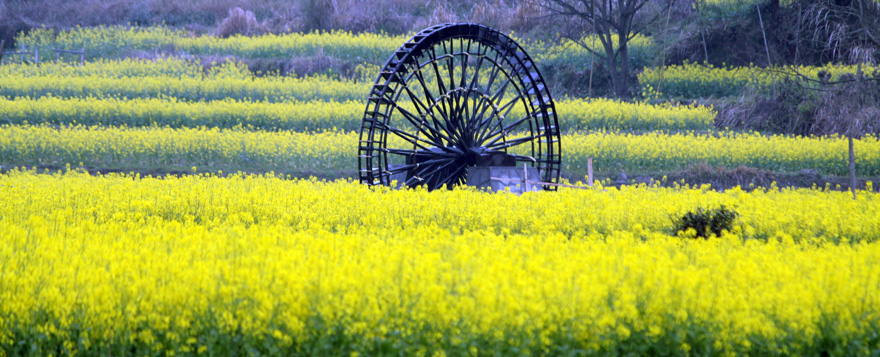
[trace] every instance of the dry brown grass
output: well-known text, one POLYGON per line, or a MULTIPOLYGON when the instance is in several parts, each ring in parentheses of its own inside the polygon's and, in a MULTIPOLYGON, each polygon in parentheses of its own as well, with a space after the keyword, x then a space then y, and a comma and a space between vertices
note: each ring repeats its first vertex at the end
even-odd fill
POLYGON ((537 2, 532 1, 510 0, 496 0, 492 1, 480 2, 475 4, 470 19, 471 22, 483 24, 500 30, 503 32, 513 31, 520 32, 527 32, 537 27, 539 28, 556 29, 551 22, 551 18, 547 16, 545 9, 540 6, 537 2))
POLYGON ((859 84, 853 75, 845 75, 833 81, 819 84, 811 80, 784 79, 776 83, 770 94, 751 91, 731 103, 722 103, 716 106, 719 112, 716 122, 716 127, 783 133, 801 135, 853 135, 857 137, 867 134, 880 134, 880 92, 880 72, 866 74, 863 81, 859 84))
POLYGON ((243 9, 239 7, 235 7, 235 8, 228 10, 229 16, 222 20, 222 21, 215 31, 217 36, 225 38, 236 34, 249 35, 259 34, 265 32, 265 25, 257 21, 256 17, 252 11, 243 9))
POLYGON ((435 24, 447 22, 476 22, 491 26, 503 31, 529 32, 536 29, 557 32, 549 20, 540 18, 540 7, 533 2, 525 0, 433 0, 428 2, 413 0, 211 0, 178 1, 174 0, 31 0, 27 1, 0 1, 0 38, 7 39, 7 46, 11 46, 15 33, 43 26, 61 30, 79 26, 118 25, 163 25, 191 29, 199 33, 212 32, 223 37, 235 34, 251 34, 264 32, 279 33, 285 32, 341 29, 354 32, 383 32, 391 34, 407 34, 435 24))

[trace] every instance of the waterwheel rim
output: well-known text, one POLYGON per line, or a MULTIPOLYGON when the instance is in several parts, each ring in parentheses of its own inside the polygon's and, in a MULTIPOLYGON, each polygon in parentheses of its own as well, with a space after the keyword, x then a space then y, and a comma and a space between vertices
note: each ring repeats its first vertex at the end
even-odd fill
MULTIPOLYGON (((536 65, 520 45, 508 36, 490 28, 474 24, 442 24, 423 30, 405 42, 384 65, 370 90, 359 136, 359 182, 370 185, 390 185, 394 182, 409 187, 423 185, 429 189, 465 184, 469 167, 502 162, 504 166, 529 166, 537 168, 542 182, 558 184, 561 161, 560 133, 553 99, 536 65)), ((552 190, 556 186, 544 185, 543 189, 552 190)))

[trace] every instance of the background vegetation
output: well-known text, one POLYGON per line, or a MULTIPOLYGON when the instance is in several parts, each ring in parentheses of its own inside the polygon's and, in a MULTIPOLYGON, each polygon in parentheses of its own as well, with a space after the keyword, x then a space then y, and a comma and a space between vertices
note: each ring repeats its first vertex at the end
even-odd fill
MULTIPOLYGON (((603 47, 594 24, 570 21, 549 5, 571 3, 566 1, 434 1, 422 4, 403 0, 368 2, 354 0, 250 1, 68 1, 7 1, 0 5, 0 32, 8 49, 39 50, 44 61, 37 67, 28 56, 7 55, 0 69, 4 79, 0 94, 4 97, 0 123, 38 128, 43 124, 71 128, 82 125, 108 128, 199 129, 311 132, 355 131, 360 125, 361 100, 384 59, 412 32, 437 22, 471 21, 486 24, 516 36, 538 63, 557 100, 560 122, 565 133, 599 132, 619 143, 621 136, 662 133, 676 135, 696 130, 700 135, 741 138, 724 130, 790 135, 849 135, 858 140, 853 147, 873 147, 880 130, 879 98, 869 97, 880 81, 875 40, 879 24, 869 20, 880 4, 872 0, 837 1, 753 0, 644 2, 633 17, 634 25, 626 54, 631 78, 623 96, 614 89, 609 65, 600 58, 619 50, 619 36, 611 33, 612 47, 603 47), (53 49, 85 49, 86 66, 74 66, 75 56, 63 55, 61 64, 51 64, 53 49), (860 97, 859 101, 840 106, 828 106, 846 97, 860 97), (861 90, 853 89, 859 72, 861 90)), ((696 181, 728 176, 735 171, 765 185, 777 179, 799 186, 835 182, 847 172, 814 164, 791 166, 757 165, 743 158, 722 162, 691 157, 654 164, 597 160, 599 176, 626 182, 670 175, 696 181)), ((568 178, 581 179, 586 170, 580 162, 568 166, 568 178)), ((861 164, 854 170, 860 183, 870 179, 873 170, 861 164)), ((575 150, 568 153, 601 158, 610 154, 575 150)), ((0 167, 23 165, 11 156, 0 167)), ((591 1, 572 2, 583 7, 591 1)))

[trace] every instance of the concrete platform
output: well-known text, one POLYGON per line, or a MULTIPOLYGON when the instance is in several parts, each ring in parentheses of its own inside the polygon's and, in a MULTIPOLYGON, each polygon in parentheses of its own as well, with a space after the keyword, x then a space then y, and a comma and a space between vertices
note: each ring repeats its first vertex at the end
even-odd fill
MULTIPOLYGON (((472 166, 468 168, 467 185, 495 191, 503 191, 509 188, 510 192, 520 194, 529 191, 541 191, 543 186, 524 183, 524 167, 500 166, 472 166)), ((538 168, 532 167, 525 167, 525 174, 528 181, 541 181, 541 176, 538 168)))

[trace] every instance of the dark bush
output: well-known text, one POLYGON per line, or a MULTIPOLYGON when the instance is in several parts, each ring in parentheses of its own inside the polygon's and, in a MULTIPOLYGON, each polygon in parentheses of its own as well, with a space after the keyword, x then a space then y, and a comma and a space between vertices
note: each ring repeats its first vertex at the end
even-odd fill
POLYGON ((681 217, 673 220, 674 227, 673 229, 676 234, 685 231, 692 227, 696 232, 696 237, 701 237, 707 239, 713 234, 717 236, 721 235, 722 230, 732 231, 733 222, 740 214, 722 205, 718 208, 712 209, 706 209, 699 207, 695 212, 687 212, 681 217))

